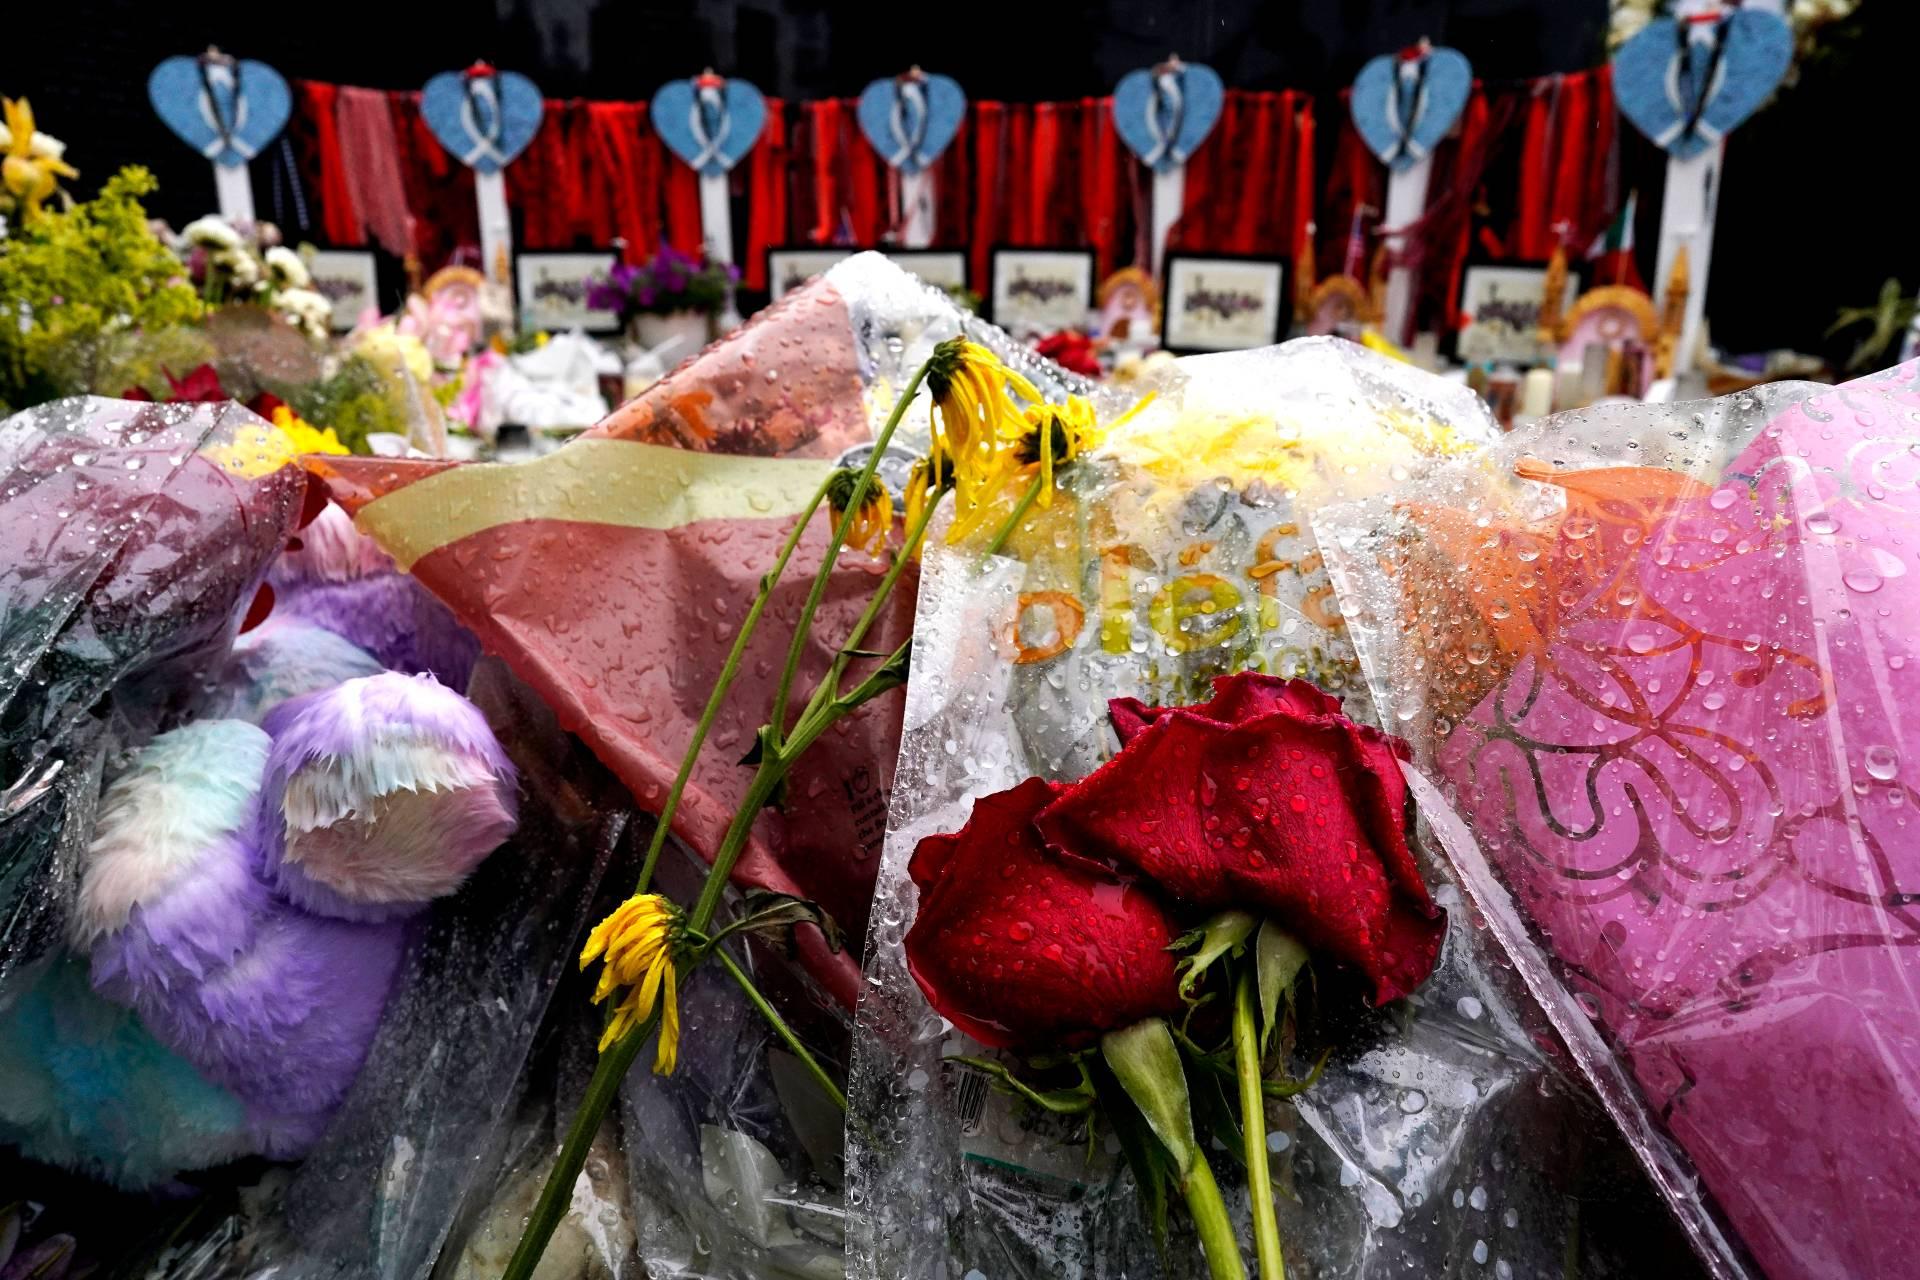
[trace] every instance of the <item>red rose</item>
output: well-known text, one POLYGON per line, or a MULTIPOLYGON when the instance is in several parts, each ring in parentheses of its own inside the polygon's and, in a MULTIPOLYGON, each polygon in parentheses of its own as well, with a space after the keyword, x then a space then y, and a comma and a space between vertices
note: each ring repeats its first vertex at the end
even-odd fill
POLYGON ((1341 715, 1337 701, 1304 682, 1244 673, 1216 680, 1213 700, 1190 707, 1150 708, 1128 698, 1110 703, 1110 714, 1124 744, 1115 759, 1064 792, 1035 821, 1045 841, 1066 856, 1135 871, 1152 879, 1170 897, 1208 909, 1243 908, 1274 919, 1314 951, 1350 964, 1374 981, 1376 1004, 1408 994, 1433 970, 1444 931, 1444 913, 1433 905, 1403 833, 1407 789, 1396 759, 1402 745, 1341 715))
POLYGON ((224 388, 217 372, 211 364, 203 364, 190 371, 184 378, 176 379, 168 372, 167 376, 172 392, 171 401, 177 403, 216 403, 230 398, 224 388))
POLYGON ((1060 793, 1058 787, 1037 778, 978 801, 967 824, 956 834, 929 836, 918 844, 908 870, 920 893, 918 913, 904 943, 909 969, 934 1008, 979 1042, 994 1047, 1070 1048, 1152 1016, 1170 1014, 1181 1008, 1170 945, 1175 933, 1155 896, 1096 869, 1054 858, 1042 846, 1032 818, 1060 793))

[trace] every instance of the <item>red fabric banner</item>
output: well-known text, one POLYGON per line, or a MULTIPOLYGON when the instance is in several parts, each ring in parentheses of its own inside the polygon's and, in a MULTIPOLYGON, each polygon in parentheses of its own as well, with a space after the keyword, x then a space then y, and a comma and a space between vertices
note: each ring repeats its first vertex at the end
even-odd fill
MULTIPOLYGON (((1470 244, 1495 257, 1543 261, 1563 235, 1583 246, 1613 216, 1616 127, 1609 70, 1601 69, 1476 90, 1459 128, 1437 151, 1431 210, 1462 182, 1469 184, 1419 247, 1422 318, 1445 324, 1470 244)), ((1149 178, 1117 137, 1107 97, 1041 103, 973 102, 954 142, 935 164, 935 246, 965 245, 972 287, 986 291, 994 246, 1090 246, 1102 276, 1137 257, 1149 178)), ((1180 250, 1294 257, 1304 227, 1315 224, 1319 276, 1342 269, 1354 209, 1383 206, 1386 172, 1350 126, 1342 93, 1332 138, 1319 125, 1310 93, 1228 91, 1219 125, 1188 162, 1185 205, 1171 241, 1180 250)), ((644 102, 550 101, 537 137, 507 171, 519 245, 537 251, 622 243, 629 261, 648 257, 663 240, 691 253, 702 241, 698 177, 653 134, 644 102)), ((739 263, 746 288, 766 288, 766 252, 785 243, 881 245, 898 234, 898 182, 858 129, 854 99, 770 101, 767 128, 730 180, 745 228, 739 263)), ((418 113, 418 93, 390 94, 399 160, 423 269, 431 270, 478 243, 471 174, 437 145, 418 113)), ((298 82, 293 138, 325 239, 338 245, 366 244, 364 216, 354 205, 336 126, 338 85, 298 82)))

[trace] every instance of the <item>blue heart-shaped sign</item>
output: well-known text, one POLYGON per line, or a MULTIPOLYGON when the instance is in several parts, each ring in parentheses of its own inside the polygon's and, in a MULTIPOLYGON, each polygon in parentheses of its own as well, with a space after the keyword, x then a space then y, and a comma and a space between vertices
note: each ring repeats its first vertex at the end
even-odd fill
POLYGON ((1473 86, 1470 61, 1456 50, 1445 48, 1420 48, 1403 53, 1378 56, 1364 65, 1352 86, 1350 110, 1355 128, 1371 151, 1392 170, 1406 170, 1428 156, 1454 125, 1467 103, 1473 86))
POLYGON ((1794 38, 1786 20, 1772 12, 1743 8, 1716 20, 1679 22, 1672 18, 1655 19, 1622 46, 1613 59, 1613 87, 1620 111, 1647 137, 1679 159, 1693 156, 1716 144, 1767 100, 1791 65, 1794 38))
POLYGON ((733 168, 753 147, 765 125, 767 110, 763 94, 748 81, 704 74, 693 79, 669 82, 656 92, 649 107, 650 119, 663 141, 682 160, 704 176, 721 176, 733 168))
POLYGON ((461 162, 486 175, 498 172, 532 142, 543 116, 544 102, 537 86, 523 74, 477 67, 463 72, 443 72, 431 78, 423 89, 420 108, 424 120, 445 149, 461 162))
POLYGON ((1217 124, 1224 102, 1224 85, 1219 75, 1208 66, 1174 61, 1155 68, 1134 70, 1121 78, 1114 91, 1112 107, 1115 127, 1124 143, 1154 171, 1163 173, 1185 163, 1217 124))
POLYGON ((965 116, 967 96, 955 80, 947 76, 912 73, 905 76, 882 78, 869 84, 858 98, 857 119, 867 140, 890 166, 912 175, 928 168, 953 141, 965 116))
POLYGON ((148 86, 150 101, 163 122, 187 144, 218 165, 235 166, 249 162, 279 134, 291 114, 291 95, 286 80, 270 66, 259 61, 177 56, 162 61, 150 75, 148 86))

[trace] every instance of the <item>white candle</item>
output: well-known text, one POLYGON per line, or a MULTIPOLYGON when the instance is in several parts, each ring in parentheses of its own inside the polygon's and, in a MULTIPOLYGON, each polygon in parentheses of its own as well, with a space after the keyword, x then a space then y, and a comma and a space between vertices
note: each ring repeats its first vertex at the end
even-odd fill
POLYGON ((1530 369, 1525 376, 1521 401, 1521 415, 1528 418, 1544 417, 1553 411, 1554 375, 1551 370, 1542 367, 1530 369))

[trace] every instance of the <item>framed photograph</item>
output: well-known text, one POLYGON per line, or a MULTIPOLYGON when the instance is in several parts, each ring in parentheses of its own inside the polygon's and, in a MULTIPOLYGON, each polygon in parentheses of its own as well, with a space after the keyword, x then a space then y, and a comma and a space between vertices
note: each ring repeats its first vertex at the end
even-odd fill
POLYGON ((967 283, 967 259, 964 250, 921 250, 887 249, 883 251, 890 261, 920 278, 924 282, 937 288, 950 291, 964 289, 967 283))
POLYGON ((768 279, 771 299, 777 300, 850 256, 859 250, 843 247, 791 246, 768 249, 768 279))
POLYGON ((1285 261, 1235 256, 1169 254, 1167 261, 1162 345, 1176 352, 1195 353, 1245 349, 1279 342, 1290 310, 1285 261))
POLYGON ((516 296, 519 324, 522 329, 612 331, 620 327, 617 313, 590 309, 585 303, 592 278, 605 275, 617 260, 613 250, 589 252, 521 252, 515 260, 516 296))
MULTIPOLYGON (((1547 269, 1544 265, 1519 265, 1469 264, 1465 270, 1460 303, 1462 326, 1456 339, 1456 354, 1462 362, 1532 365, 1542 363, 1555 352, 1552 344, 1541 342, 1538 327, 1545 296, 1547 269)), ((1560 314, 1568 315, 1579 293, 1579 282, 1574 272, 1569 270, 1560 314)))
POLYGON ((308 264, 314 290, 326 297, 332 306, 330 326, 335 333, 351 330, 365 310, 379 305, 377 264, 375 254, 368 250, 319 250, 314 252, 308 264))
POLYGON ((991 255, 991 278, 988 303, 990 319, 1017 339, 1024 340, 1083 325, 1093 304, 1095 257, 1092 249, 1042 249, 996 248, 991 255))

